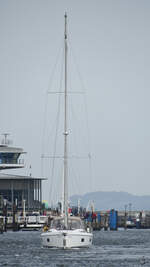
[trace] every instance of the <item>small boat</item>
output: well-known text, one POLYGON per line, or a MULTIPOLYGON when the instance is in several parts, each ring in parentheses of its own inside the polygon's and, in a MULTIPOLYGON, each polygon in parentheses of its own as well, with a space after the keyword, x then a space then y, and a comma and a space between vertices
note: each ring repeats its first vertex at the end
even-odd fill
POLYGON ((136 223, 132 220, 129 218, 128 220, 127 218, 126 224, 127 228, 135 228, 136 227, 136 223))
POLYGON ((63 212, 62 216, 53 218, 50 228, 48 231, 42 233, 41 236, 44 247, 50 247, 61 248, 65 249, 72 248, 76 248, 89 247, 92 243, 93 235, 89 228, 86 229, 84 226, 84 223, 80 217, 69 216, 68 211, 68 151, 68 139, 67 116, 67 110, 68 112, 67 103, 67 92, 68 94, 67 87, 67 53, 68 49, 67 40, 67 14, 65 14, 65 28, 64 37, 65 55, 64 60, 65 58, 65 73, 64 78, 65 82, 64 95, 64 147, 64 154, 63 158, 64 164, 63 187, 63 212))
POLYGON ((38 213, 32 213, 34 214, 22 218, 22 223, 19 224, 19 228, 23 231, 37 231, 42 229, 45 224, 47 224, 48 218, 47 216, 41 215, 38 213))
POLYGON ((22 231, 38 231, 42 229, 43 225, 41 224, 28 224, 24 225, 21 225, 20 228, 22 231))

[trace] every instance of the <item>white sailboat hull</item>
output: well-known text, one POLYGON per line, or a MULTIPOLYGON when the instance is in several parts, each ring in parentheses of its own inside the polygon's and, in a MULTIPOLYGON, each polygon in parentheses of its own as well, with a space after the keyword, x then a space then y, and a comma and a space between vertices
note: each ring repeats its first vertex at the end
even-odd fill
POLYGON ((71 230, 58 230, 52 229, 47 232, 41 234, 43 246, 53 248, 53 247, 58 248, 65 248, 63 249, 72 248, 78 248, 87 247, 91 246, 93 237, 92 233, 89 233, 81 229, 71 230))

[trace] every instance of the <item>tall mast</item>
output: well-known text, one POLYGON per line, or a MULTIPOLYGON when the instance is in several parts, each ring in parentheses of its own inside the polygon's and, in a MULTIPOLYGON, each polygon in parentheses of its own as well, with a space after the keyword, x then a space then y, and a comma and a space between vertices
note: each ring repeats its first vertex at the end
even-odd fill
POLYGON ((67 100, 67 15, 65 12, 65 29, 64 36, 65 54, 65 74, 64 81, 65 85, 64 102, 64 212, 65 226, 67 229, 68 223, 68 156, 67 139, 68 134, 67 123, 67 107, 68 109, 67 100))

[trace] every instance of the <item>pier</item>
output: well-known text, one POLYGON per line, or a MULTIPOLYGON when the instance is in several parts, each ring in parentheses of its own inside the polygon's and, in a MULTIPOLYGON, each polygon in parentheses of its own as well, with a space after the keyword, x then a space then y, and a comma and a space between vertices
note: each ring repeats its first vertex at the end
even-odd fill
MULTIPOLYGON (((130 214, 123 211, 109 210, 111 211, 99 211, 92 213, 88 212, 88 214, 84 214, 82 217, 84 221, 86 226, 92 227, 94 231, 105 230, 115 231, 120 228, 127 229, 150 229, 150 211, 132 211, 130 214)), ((44 225, 50 225, 51 220, 57 215, 56 211, 48 210, 45 214, 44 210, 40 212, 37 211, 24 214, 23 212, 17 211, 15 206, 13 212, 7 212, 6 208, 2 211, 0 218, 0 233, 3 233, 4 231, 11 230, 16 231, 24 229, 36 230, 44 227, 44 225)))
POLYGON ((88 223, 90 222, 93 228, 93 230, 102 230, 100 229, 109 230, 118 230, 118 228, 131 229, 131 228, 140 229, 150 229, 150 211, 133 211, 129 213, 122 211, 110 210, 112 211, 97 211, 96 213, 96 217, 93 221, 92 217, 92 213, 87 221, 88 223))

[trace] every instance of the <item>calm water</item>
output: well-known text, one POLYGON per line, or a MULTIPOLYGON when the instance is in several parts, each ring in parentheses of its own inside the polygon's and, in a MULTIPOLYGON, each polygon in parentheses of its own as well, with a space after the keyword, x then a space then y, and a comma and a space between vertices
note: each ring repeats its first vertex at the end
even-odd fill
POLYGON ((6 266, 23 267, 54 266, 60 267, 71 266, 82 266, 103 267, 138 266, 143 266, 145 267, 150 266, 150 230, 121 230, 114 232, 106 232, 102 231, 98 232, 94 232, 94 237, 93 246, 88 249, 61 250, 42 248, 40 236, 40 232, 8 232, 0 235, 0 266, 4 267, 6 266))

